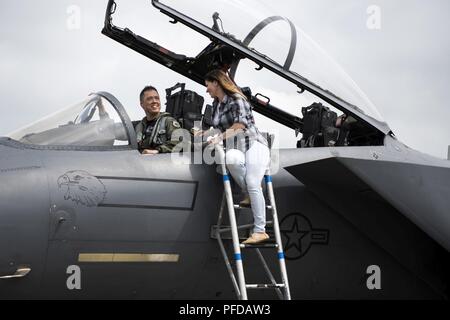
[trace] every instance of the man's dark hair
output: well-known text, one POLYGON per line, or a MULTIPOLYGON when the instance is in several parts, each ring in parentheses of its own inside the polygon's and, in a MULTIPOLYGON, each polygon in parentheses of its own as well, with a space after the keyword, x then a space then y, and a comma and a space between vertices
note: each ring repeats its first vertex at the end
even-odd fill
POLYGON ((150 91, 155 91, 159 94, 158 90, 155 87, 151 86, 147 86, 141 91, 140 96, 140 101, 142 102, 144 98, 145 92, 150 91))

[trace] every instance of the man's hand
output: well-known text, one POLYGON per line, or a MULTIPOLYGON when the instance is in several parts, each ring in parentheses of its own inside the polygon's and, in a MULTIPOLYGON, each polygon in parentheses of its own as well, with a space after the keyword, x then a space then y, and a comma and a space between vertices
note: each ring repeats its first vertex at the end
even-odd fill
POLYGON ((144 149, 142 153, 144 155, 155 155, 159 153, 159 151, 158 150, 148 149, 144 149))

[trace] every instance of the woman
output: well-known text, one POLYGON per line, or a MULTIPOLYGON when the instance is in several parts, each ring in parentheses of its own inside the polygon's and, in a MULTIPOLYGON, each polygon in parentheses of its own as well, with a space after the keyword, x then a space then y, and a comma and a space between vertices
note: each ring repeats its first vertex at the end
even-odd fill
MULTIPOLYGON (((254 221, 254 228, 252 234, 243 244, 254 244, 267 240, 269 237, 265 231, 266 219, 266 208, 265 201, 261 186, 261 182, 270 161, 270 154, 266 139, 261 135, 256 127, 250 105, 246 98, 226 73, 220 70, 214 70, 205 75, 205 83, 207 87, 207 91, 214 100, 212 120, 215 129, 219 129, 222 133, 219 139, 225 141, 227 149, 226 160, 227 167, 234 179, 247 194, 250 199, 254 221)), ((216 138, 212 143, 218 142, 216 138)))

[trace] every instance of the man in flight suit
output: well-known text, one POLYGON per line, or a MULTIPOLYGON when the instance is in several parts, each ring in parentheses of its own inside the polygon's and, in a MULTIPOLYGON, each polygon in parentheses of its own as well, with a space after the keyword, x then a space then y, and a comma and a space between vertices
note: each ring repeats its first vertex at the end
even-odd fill
POLYGON ((180 124, 168 113, 160 113, 161 107, 159 94, 155 87, 147 86, 142 91, 140 95, 140 104, 146 115, 135 127, 139 150, 142 154, 153 155, 160 153, 170 153, 179 142, 179 140, 173 140, 172 135, 175 130, 181 128, 180 124))

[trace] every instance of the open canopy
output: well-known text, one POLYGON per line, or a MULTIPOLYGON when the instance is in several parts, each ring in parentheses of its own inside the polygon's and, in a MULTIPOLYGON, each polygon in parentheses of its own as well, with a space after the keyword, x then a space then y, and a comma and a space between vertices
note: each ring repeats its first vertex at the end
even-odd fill
POLYGON ((152 1, 153 6, 160 11, 159 16, 165 17, 166 27, 147 11, 142 19, 138 16, 132 18, 146 24, 146 28, 137 28, 134 21, 122 23, 121 14, 122 7, 131 6, 128 2, 109 0, 103 33, 109 37, 185 76, 198 83, 203 84, 204 75, 213 68, 229 68, 231 74, 240 87, 250 87, 253 94, 250 98, 255 111, 290 128, 301 131, 303 122, 298 116, 300 109, 314 102, 321 102, 333 107, 365 124, 369 135, 384 135, 392 132, 371 102, 344 71, 316 44, 303 32, 288 19, 277 15, 275 11, 267 9, 272 2, 251 0, 247 1, 229 0, 201 1, 184 1, 176 0, 152 1), (270 103, 271 93, 281 93, 295 103, 295 109, 283 103, 270 103), (184 25, 192 34, 187 35, 169 24, 167 17, 176 25, 184 25), (116 27, 112 17, 120 23, 122 27, 116 27), (270 99, 259 99, 257 93, 270 99))
MULTIPOLYGON (((215 32, 225 35, 230 39, 235 39, 236 44, 249 49, 268 61, 272 61, 276 66, 284 71, 303 78, 316 87, 320 87, 344 101, 346 106, 352 107, 357 112, 363 113, 379 121, 384 121, 376 108, 348 75, 305 33, 288 19, 277 15, 269 10, 268 3, 273 5, 273 1, 255 0, 240 1, 236 0, 196 1, 170 0, 152 1, 159 8, 169 7, 176 10, 179 14, 196 21, 209 28, 210 32, 215 32)), ((276 4, 276 8, 283 6, 282 2, 276 4)), ((239 80, 239 70, 237 70, 237 80, 239 80)))

